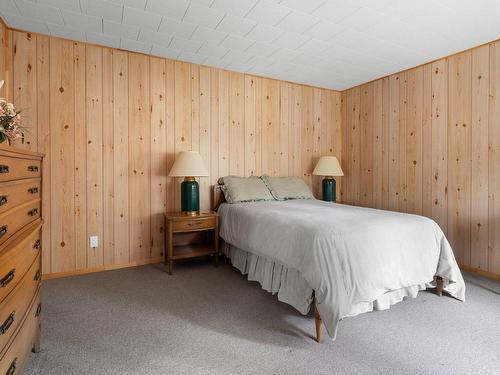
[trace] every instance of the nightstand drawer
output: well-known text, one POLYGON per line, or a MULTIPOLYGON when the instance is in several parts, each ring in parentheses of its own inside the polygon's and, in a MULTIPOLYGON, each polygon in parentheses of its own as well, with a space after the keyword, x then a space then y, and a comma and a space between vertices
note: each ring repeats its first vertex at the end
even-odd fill
POLYGON ((200 230, 214 229, 216 225, 216 219, 212 217, 213 218, 196 219, 192 219, 184 221, 173 221, 173 232, 188 232, 200 230))

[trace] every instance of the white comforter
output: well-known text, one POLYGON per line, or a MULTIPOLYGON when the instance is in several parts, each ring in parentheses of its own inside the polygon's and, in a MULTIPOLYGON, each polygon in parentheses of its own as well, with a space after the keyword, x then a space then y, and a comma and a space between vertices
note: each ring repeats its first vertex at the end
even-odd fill
POLYGON ((338 322, 343 318, 372 310, 375 302, 389 298, 391 305, 407 295, 415 295, 420 290, 433 285, 434 275, 443 277, 445 291, 459 300, 465 300, 465 285, 451 248, 441 229, 433 220, 420 216, 331 203, 315 200, 290 200, 231 204, 223 204, 219 209, 221 225, 220 235, 227 242, 244 250, 274 259, 287 267, 298 270, 315 292, 318 308, 328 333, 335 339, 338 322))

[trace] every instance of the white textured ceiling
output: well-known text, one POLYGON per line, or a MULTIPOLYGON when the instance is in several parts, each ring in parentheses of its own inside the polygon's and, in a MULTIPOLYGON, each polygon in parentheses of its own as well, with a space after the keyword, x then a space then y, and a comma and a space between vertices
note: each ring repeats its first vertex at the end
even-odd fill
POLYGON ((10 27, 155 55, 300 83, 341 90, 487 42, 500 38, 500 0, 106 0, 0 0, 0 14, 10 27))

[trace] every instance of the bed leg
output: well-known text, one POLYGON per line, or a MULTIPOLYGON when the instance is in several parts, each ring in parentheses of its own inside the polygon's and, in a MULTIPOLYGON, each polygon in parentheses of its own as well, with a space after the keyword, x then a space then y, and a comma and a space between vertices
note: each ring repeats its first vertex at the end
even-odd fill
POLYGON ((316 336, 316 340, 318 343, 322 343, 323 341, 323 333, 322 320, 316 305, 314 306, 315 310, 315 318, 316 336))
POLYGON ((443 281, 442 277, 438 276, 436 276, 436 294, 440 297, 442 296, 443 290, 443 281))

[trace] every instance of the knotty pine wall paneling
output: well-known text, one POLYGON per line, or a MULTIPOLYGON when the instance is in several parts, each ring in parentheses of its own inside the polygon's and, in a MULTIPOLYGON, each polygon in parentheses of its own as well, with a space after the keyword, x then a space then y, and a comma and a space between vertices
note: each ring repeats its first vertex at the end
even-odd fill
POLYGON ((460 261, 465 264, 470 264, 470 217, 471 195, 471 105, 471 52, 467 51, 461 54, 453 56, 448 59, 448 67, 449 71, 448 80, 448 111, 449 115, 448 128, 448 239, 454 246, 455 253, 460 261))
POLYGON ((423 107, 422 112, 422 127, 421 138, 422 142, 421 146, 422 158, 422 199, 422 215, 432 217, 432 184, 434 179, 432 173, 432 127, 432 80, 432 64, 428 64, 423 67, 423 94, 422 103, 423 107))
POLYGON ((434 219, 447 235, 459 263, 466 269, 477 270, 491 276, 500 276, 500 60, 500 42, 495 42, 347 90, 342 93, 343 105, 342 145, 344 173, 342 193, 345 203, 426 215, 434 219), (368 170, 373 170, 373 176, 369 175, 368 170))
POLYGON ((448 167, 447 160, 448 138, 447 134, 448 112, 448 65, 446 60, 441 60, 431 64, 431 85, 432 119, 431 124, 432 130, 431 143, 426 146, 432 148, 432 179, 433 183, 432 188, 432 209, 431 216, 441 227, 445 234, 447 233, 448 224, 447 201, 447 183, 448 167))
POLYGON ((103 264, 108 265, 114 263, 114 229, 113 222, 114 200, 114 184, 113 180, 114 170, 113 156, 114 152, 114 133, 113 88, 113 51, 108 48, 102 48, 102 60, 103 64, 102 75, 103 79, 102 90, 103 111, 102 124, 102 165, 103 169, 102 176, 103 216, 102 220, 103 226, 103 237, 102 241, 103 247, 103 264))
POLYGON ((360 164, 360 182, 359 199, 362 204, 365 205, 373 200, 373 191, 371 187, 373 184, 373 147, 374 143, 373 134, 373 119, 374 113, 373 109, 374 103, 374 83, 370 83, 361 88, 360 107, 360 122, 359 120, 360 148, 362 151, 359 158, 360 164))
POLYGON ((216 129, 218 133, 217 144, 218 142, 218 157, 217 161, 218 165, 218 175, 223 176, 230 174, 229 165, 229 89, 229 72, 223 71, 219 71, 217 75, 218 79, 218 87, 217 91, 218 95, 217 100, 218 123, 216 129))
POLYGON ((320 155, 333 154, 342 159, 341 93, 176 61, 4 28, 0 23, 1 46, 0 67, 7 84, 3 92, 26 113, 24 124, 31 132, 15 145, 44 153, 44 191, 43 214, 44 218, 43 271, 46 278, 158 262, 163 254, 163 211, 180 209, 180 180, 166 177, 178 152, 185 150, 198 150, 203 157, 211 176, 199 178, 202 209, 210 208, 210 187, 221 175, 247 175, 301 176, 320 194, 321 177, 312 177, 312 170, 320 155), (92 235, 99 235, 99 247, 90 249, 88 238, 92 235))
POLYGON ((113 81, 113 118, 114 122, 113 131, 113 143, 114 147, 113 160, 113 197, 114 195, 113 218, 114 248, 114 262, 118 264, 126 264, 130 261, 129 242, 130 244, 129 233, 129 161, 128 147, 129 141, 129 128, 128 105, 129 98, 128 87, 129 66, 128 63, 128 53, 115 50, 113 53, 113 65, 112 69, 113 81))
MULTIPOLYGON (((13 75, 13 97, 16 101, 16 105, 17 109, 22 111, 23 120, 27 123, 36 123, 37 110, 36 89, 36 38, 31 34, 25 34, 15 33, 11 35, 14 48, 12 56, 12 66, 17 68, 12 69, 13 75)), ((32 127, 25 133, 23 142, 26 148, 30 150, 36 150, 37 131, 37 127, 32 127)))
POLYGON ((313 138, 314 134, 313 129, 312 108, 313 98, 313 89, 308 87, 302 90, 301 101, 301 146, 299 154, 302 160, 301 164, 302 174, 308 183, 312 186, 312 171, 314 167, 312 164, 313 156, 313 145, 314 143, 313 138))
POLYGON ((167 208, 167 199, 166 190, 167 176, 166 171, 167 149, 166 114, 166 71, 165 60, 151 57, 150 62, 150 77, 160 77, 160 79, 151 79, 150 85, 151 115, 151 156, 150 160, 151 166, 151 238, 152 242, 151 257, 156 258, 160 257, 163 252, 164 240, 163 226, 164 224, 164 218, 163 214, 167 208))
POLYGON ((260 133, 257 128, 256 103, 256 78, 251 76, 245 76, 244 101, 244 125, 245 132, 244 136, 245 152, 245 156, 244 160, 245 164, 245 176, 253 175, 257 175, 256 169, 257 163, 257 145, 260 145, 260 133))
MULTIPOLYGON (((104 257, 103 249, 105 245, 103 234, 103 206, 104 202, 103 191, 103 170, 108 167, 103 164, 103 49, 99 46, 83 46, 85 49, 85 84, 82 84, 86 94, 85 122, 86 138, 86 150, 85 159, 81 162, 86 164, 86 205, 87 233, 91 233, 99 237, 102 245, 95 248, 86 247, 87 257, 87 263, 89 267, 94 267, 102 264, 104 257)), ((82 155, 74 155, 77 159, 82 155)), ((77 124, 74 129, 78 129, 77 124)))
MULTIPOLYGON (((212 158, 211 149, 211 139, 212 135, 211 122, 211 68, 204 66, 200 66, 199 71, 199 148, 199 152, 211 176, 211 162, 212 158)), ((212 183, 210 177, 202 177, 199 179, 200 189, 200 198, 201 202, 210 202, 210 186, 212 183)))
MULTIPOLYGON (((74 204, 75 226, 75 248, 76 258, 75 262, 77 270, 86 266, 89 252, 93 255, 94 251, 88 248, 87 231, 87 190, 88 186, 87 181, 87 154, 88 150, 95 149, 97 142, 93 145, 87 141, 92 142, 92 139, 87 140, 87 105, 98 105, 99 103, 92 104, 92 99, 89 104, 86 91, 87 79, 86 45, 79 43, 74 43, 74 67, 75 85, 74 96, 75 110, 74 114, 75 124, 74 144, 75 156, 74 162, 75 200, 74 204)), ((91 202, 96 199, 89 198, 91 202)), ((89 128, 93 125, 89 123, 89 128)))
POLYGON ((488 269, 488 244, 489 218, 484 216, 484 212, 488 212, 489 197, 488 180, 489 173, 488 169, 489 119, 489 89, 490 83, 489 68, 489 52, 490 46, 486 45, 476 49, 472 50, 472 59, 471 126, 471 143, 472 151, 471 202, 471 244, 476 244, 470 250, 470 263, 473 268, 488 269))
MULTIPOLYGON (((6 63, 6 59, 9 55, 7 41, 7 29, 4 23, 0 20, 0 74, 2 75, 0 78, 1 80, 5 80, 9 74, 8 73, 8 68, 6 63)), ((4 85, 0 90, 0 97, 4 98, 8 96, 5 83, 4 85)))
POLYGON ((230 73, 229 92, 229 168, 230 174, 234 175, 243 176, 245 173, 244 163, 245 151, 245 144, 240 141, 244 139, 244 103, 245 77, 241 74, 232 72, 230 73))
MULTIPOLYGON (((489 217, 488 225, 489 231, 489 240, 488 269, 496 274, 500 274, 500 41, 490 45, 489 53, 490 64, 489 79, 489 91, 488 126, 489 130, 488 143, 488 181, 489 199, 488 203, 489 217)), ((482 212, 483 223, 487 220, 482 212)), ((480 224, 480 222, 474 224, 480 224)))
MULTIPOLYGON (((42 166, 44 175, 42 188, 44 192, 42 203, 42 213, 44 221, 42 241, 42 249, 51 249, 51 216, 50 212, 51 202, 50 188, 52 179, 51 175, 50 134, 50 48, 49 37, 37 35, 37 65, 36 69, 37 83, 37 128, 38 130, 37 151, 45 154, 42 166)), ((42 250, 42 262, 44 269, 49 273, 51 269, 51 251, 42 250)))
MULTIPOLYGON (((290 136, 289 132, 290 116, 290 90, 289 85, 285 82, 280 82, 280 117, 279 140, 279 167, 280 173, 285 173, 290 174, 289 161, 289 147, 288 147, 290 136)), ((326 140, 326 134, 325 137, 326 140)))
POLYGON ((407 108, 406 153, 406 192, 407 212, 418 214, 422 214, 422 191, 423 187, 422 176, 422 169, 423 163, 422 150, 423 146, 422 141, 423 111, 423 68, 420 67, 408 72, 407 79, 408 96, 407 97, 407 108))
MULTIPOLYGON (((150 258, 151 252, 151 185, 151 153, 150 130, 150 72, 149 59, 146 55, 134 54, 129 54, 129 104, 128 108, 129 116, 129 203, 129 227, 130 249, 130 260, 137 261, 150 258)), ((186 117, 189 117, 189 110, 186 117)))
MULTIPOLYGON (((51 183, 49 187, 51 223, 50 227, 51 245, 51 269, 61 272, 67 272, 75 269, 77 264, 75 220, 75 159, 76 150, 75 145, 75 74, 74 53, 75 43, 65 40, 50 40, 50 148, 49 152, 50 156, 51 183)), ((14 101, 18 100, 14 96, 14 101)))

